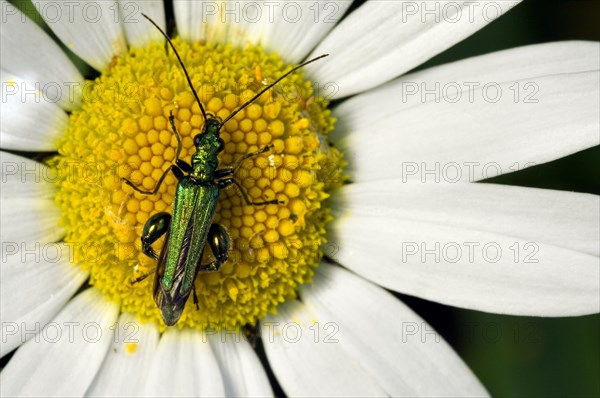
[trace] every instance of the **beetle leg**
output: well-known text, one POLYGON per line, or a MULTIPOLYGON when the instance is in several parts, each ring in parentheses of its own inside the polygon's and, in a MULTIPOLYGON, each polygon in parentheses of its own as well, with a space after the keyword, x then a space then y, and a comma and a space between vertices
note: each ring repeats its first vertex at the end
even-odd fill
POLYGON ((171 214, 164 212, 160 212, 150 217, 145 224, 141 238, 143 253, 154 259, 158 259, 158 253, 150 246, 169 230, 171 218, 171 214))
POLYGON ((175 159, 179 159, 182 148, 182 140, 180 135, 176 128, 174 121, 174 116, 172 110, 170 112, 169 121, 171 125, 172 129, 175 134, 178 144, 175 159))
POLYGON ((274 146, 272 144, 264 147, 254 152, 246 154, 239 158, 237 160, 233 166, 217 170, 216 169, 215 175, 215 179, 223 178, 229 176, 233 175, 239 168, 244 160, 259 155, 268 151, 274 146))
POLYGON ((273 204, 277 204, 284 203, 275 199, 268 201, 251 201, 247 194, 243 188, 238 181, 231 177, 230 178, 226 178, 216 182, 218 186, 222 189, 226 188, 232 185, 235 185, 241 193, 244 200, 247 205, 256 205, 254 206, 273 204))
POLYGON ((169 172, 171 171, 179 181, 182 179, 184 175, 181 169, 176 165, 172 164, 169 168, 165 170, 159 179, 155 188, 151 191, 145 191, 137 187, 134 183, 127 179, 123 179, 125 183, 138 192, 145 195, 155 195, 159 190, 164 180, 169 172))
MULTIPOLYGON (((177 159, 176 162, 176 164, 180 170, 181 169, 184 173, 190 173, 192 170, 192 166, 188 163, 183 160, 179 159, 177 159)), ((180 179, 182 178, 177 178, 180 179)))
POLYGON ((137 283, 141 282, 147 278, 148 277, 152 275, 157 271, 155 269, 154 271, 150 272, 139 277, 131 281, 131 285, 133 285, 137 283))
POLYGON ((230 247, 231 245, 231 239, 225 228, 219 224, 212 224, 209 231, 207 240, 216 261, 206 264, 198 264, 198 271, 209 272, 214 272, 219 271, 223 263, 227 262, 230 247))
POLYGON ((195 283, 192 284, 192 289, 193 301, 196 308, 196 310, 200 310, 199 306, 199 302, 197 294, 196 289, 195 283))

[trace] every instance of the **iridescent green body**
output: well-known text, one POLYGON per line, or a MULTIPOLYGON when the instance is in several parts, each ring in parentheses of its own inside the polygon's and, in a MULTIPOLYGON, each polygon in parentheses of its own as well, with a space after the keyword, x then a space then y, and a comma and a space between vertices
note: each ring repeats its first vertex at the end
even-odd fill
POLYGON ((166 247, 166 258, 164 266, 164 275, 162 281, 164 289, 168 291, 171 287, 178 268, 183 268, 185 273, 180 293, 189 295, 196 274, 195 270, 201 257, 214 216, 221 188, 215 183, 215 172, 218 165, 217 155, 220 145, 218 130, 214 131, 215 126, 207 123, 207 127, 214 127, 211 132, 209 128, 203 132, 196 152, 192 157, 192 170, 189 176, 184 177, 178 184, 176 192, 168 243, 166 247))
MULTIPOLYGON (((207 119, 202 132, 193 139, 197 151, 192 155, 191 166, 180 160, 170 168, 179 180, 177 187, 172 216, 167 213, 156 214, 148 220, 142 237, 143 250, 152 256, 153 252, 150 245, 166 232, 166 238, 158 260, 154 286, 154 297, 158 307, 162 313, 163 321, 168 325, 174 325, 180 317, 190 294, 194 291, 194 300, 197 304, 194 285, 197 274, 202 271, 218 271, 220 267, 227 259, 230 242, 226 230, 213 222, 221 189, 231 184, 232 169, 217 170, 218 164, 218 155, 223 149, 224 144, 219 135, 221 120, 212 116, 207 119), (204 249, 207 241, 216 259, 208 264, 201 264, 204 249), (183 171, 189 173, 184 176, 183 171)), ((171 121, 174 131, 176 131, 172 116, 171 121)))
POLYGON ((171 229, 166 250, 166 256, 162 281, 165 290, 170 290, 177 268, 183 268, 185 273, 179 293, 189 292, 195 276, 195 270, 207 239, 208 232, 215 213, 217 201, 219 197, 220 189, 214 185, 199 185, 188 177, 184 177, 179 183, 177 188, 171 223, 171 229))

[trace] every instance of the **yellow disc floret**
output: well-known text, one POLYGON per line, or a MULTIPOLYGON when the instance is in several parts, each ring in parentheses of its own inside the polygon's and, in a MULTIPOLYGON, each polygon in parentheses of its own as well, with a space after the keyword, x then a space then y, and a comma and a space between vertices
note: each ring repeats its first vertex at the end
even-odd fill
MULTIPOLYGON (((122 311, 136 313, 140 319, 162 323, 152 296, 152 276, 138 283, 130 282, 156 270, 156 262, 141 252, 140 238, 146 220, 156 212, 171 211, 178 180, 170 173, 156 195, 142 195, 122 182, 127 178, 142 190, 153 190, 162 175, 176 160, 177 139, 168 121, 171 112, 183 141, 180 159, 188 161, 194 152, 193 137, 201 132, 205 121, 174 54, 165 52, 163 44, 157 44, 131 52, 115 62, 94 82, 85 87, 83 107, 71 115, 69 128, 59 144, 59 155, 49 161, 61 177, 56 200, 62 210, 61 224, 67 229, 66 241, 73 246, 77 263, 90 271, 90 283, 120 305, 122 311)), ((299 70, 239 113, 220 130, 225 147, 219 157, 220 167, 230 166, 243 155, 273 145, 268 152, 244 161, 235 176, 252 201, 278 200, 282 203, 249 207, 235 188, 222 190, 214 222, 226 227, 233 242, 228 260, 217 273, 200 273, 196 280, 200 310, 189 302, 177 326, 199 328, 232 328, 254 323, 285 300, 294 297, 299 284, 309 282, 322 254, 320 249, 325 242, 325 223, 330 219, 329 211, 322 205, 328 190, 342 181, 331 178, 332 165, 339 171, 343 166, 341 154, 326 141, 334 123, 325 100, 314 97, 313 88, 299 70)), ((175 45, 180 53, 206 111, 223 119, 290 68, 275 55, 267 55, 258 47, 239 49, 200 43, 189 44, 175 39, 175 45)), ((212 260, 212 254, 208 248, 204 253, 203 264, 212 260)), ((162 248, 162 238, 152 246, 158 253, 162 248)))

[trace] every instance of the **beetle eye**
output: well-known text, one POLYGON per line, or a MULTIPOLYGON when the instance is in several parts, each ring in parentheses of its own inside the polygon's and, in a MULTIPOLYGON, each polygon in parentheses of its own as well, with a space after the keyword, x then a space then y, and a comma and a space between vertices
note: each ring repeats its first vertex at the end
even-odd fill
POLYGON ((225 146, 225 145, 224 141, 220 138, 219 139, 219 145, 218 152, 224 151, 223 150, 225 146))
POLYGON ((201 136, 202 135, 198 134, 194 137, 194 146, 196 146, 197 147, 200 143, 201 136))

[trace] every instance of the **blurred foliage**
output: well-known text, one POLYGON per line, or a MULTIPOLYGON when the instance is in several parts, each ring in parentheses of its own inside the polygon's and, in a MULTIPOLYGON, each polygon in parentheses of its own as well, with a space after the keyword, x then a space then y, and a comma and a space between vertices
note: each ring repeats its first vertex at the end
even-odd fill
MULTIPOLYGON (((541 318, 498 315, 454 308, 395 293, 395 295, 407 303, 429 322, 456 349, 493 396, 512 397, 561 397, 600 396, 600 315, 569 318, 541 318)), ((425 63, 420 69, 490 52, 523 45, 560 40, 600 40, 600 25, 598 21, 600 2, 589 0, 526 0, 506 15, 450 49, 425 63)), ((600 147, 594 147, 559 160, 488 180, 487 182, 573 191, 600 194, 600 147)), ((30 0, 13 2, 55 37, 41 19, 37 16, 30 0)), ((85 76, 92 76, 95 72, 69 50, 62 46, 85 76)), ((361 0, 352 5, 353 10, 365 1, 361 0)), ((172 18, 172 9, 167 7, 167 16, 172 18)), ((274 391, 282 393, 277 385, 274 391)))

